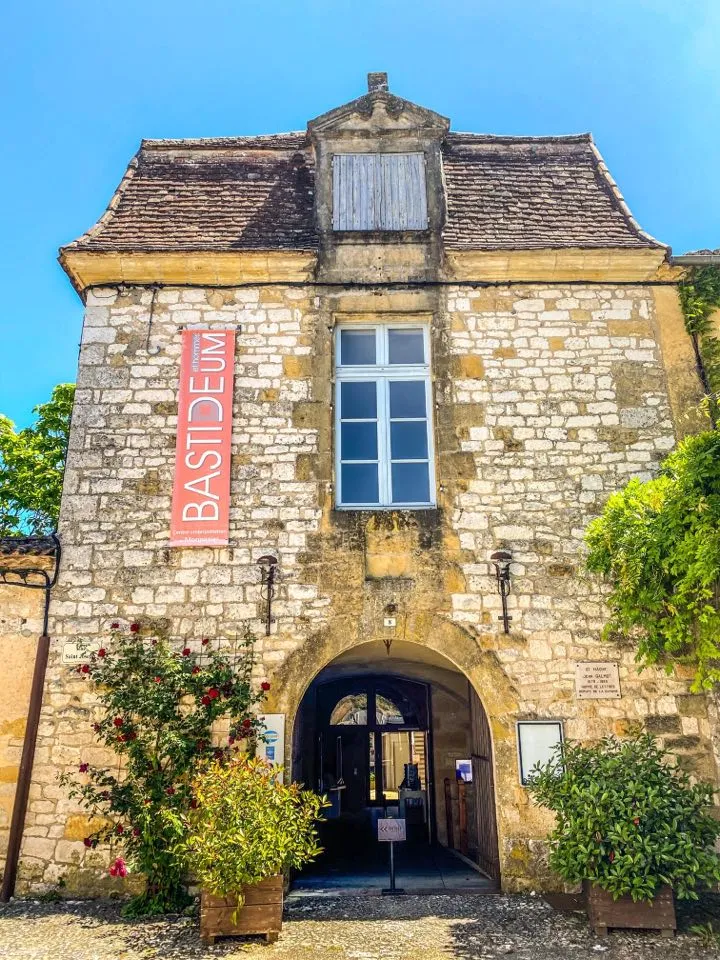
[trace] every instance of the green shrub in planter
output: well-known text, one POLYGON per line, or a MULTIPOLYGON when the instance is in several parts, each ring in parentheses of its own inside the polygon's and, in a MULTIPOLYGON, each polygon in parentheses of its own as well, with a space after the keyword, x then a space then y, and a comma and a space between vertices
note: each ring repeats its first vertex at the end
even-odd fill
POLYGON ((243 888, 305 864, 320 854, 315 827, 325 800, 296 783, 284 784, 279 779, 280 770, 255 757, 243 756, 230 762, 213 762, 196 780, 194 786, 195 801, 189 813, 189 829, 186 843, 191 871, 201 886, 216 896, 238 896, 238 907, 243 903, 243 888))
POLYGON ((589 747, 566 741, 547 765, 534 769, 529 788, 537 803, 555 812, 558 821, 550 836, 550 866, 568 883, 590 882, 609 892, 615 899, 628 894, 635 900, 651 900, 662 886, 668 884, 680 899, 697 899, 696 889, 720 882, 720 859, 712 847, 720 832, 720 824, 709 812, 715 790, 707 783, 692 784, 687 774, 673 765, 673 758, 657 744, 652 736, 644 734, 625 740, 609 737, 589 747))

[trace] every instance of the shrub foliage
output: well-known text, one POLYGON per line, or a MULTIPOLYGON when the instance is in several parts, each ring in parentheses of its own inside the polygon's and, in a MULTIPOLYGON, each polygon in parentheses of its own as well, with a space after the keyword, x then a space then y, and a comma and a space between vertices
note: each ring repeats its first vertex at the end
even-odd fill
POLYGON ((709 784, 691 784, 688 775, 672 765, 670 756, 646 733, 627 740, 609 738, 589 747, 566 741, 549 764, 534 771, 529 788, 536 802, 557 813, 556 825, 550 836, 550 865, 566 882, 577 883, 588 880, 617 897, 628 894, 635 900, 651 900, 662 885, 669 884, 680 899, 697 899, 697 888, 720 882, 720 859, 712 847, 720 832, 720 823, 708 813, 714 790, 709 784))
POLYGON ((612 615, 605 632, 618 632, 637 640, 640 663, 663 663, 670 669, 676 660, 692 664, 696 669, 695 687, 709 687, 720 680, 720 431, 716 430, 685 439, 666 459, 658 477, 646 482, 634 479, 609 499, 602 515, 590 524, 585 538, 589 547, 588 567, 607 576, 612 586, 608 601, 612 615))
POLYGON ((295 783, 285 784, 280 781, 280 770, 255 757, 237 757, 229 765, 214 761, 194 782, 196 805, 189 813, 190 827, 187 844, 193 874, 204 887, 217 896, 237 896, 239 905, 243 899, 243 887, 302 866, 320 853, 315 825, 325 800, 295 783))

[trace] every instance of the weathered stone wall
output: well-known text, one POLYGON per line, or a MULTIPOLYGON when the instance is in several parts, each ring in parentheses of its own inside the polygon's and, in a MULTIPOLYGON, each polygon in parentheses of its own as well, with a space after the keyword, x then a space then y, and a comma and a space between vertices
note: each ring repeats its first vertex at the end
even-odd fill
MULTIPOLYGON (((9 828, 13 807, 27 717, 37 643, 43 627, 44 591, 0 584, 0 649, 2 653, 2 695, 0 699, 0 872, 5 862, 9 828)), ((27 558, 15 559, 4 557, 5 565, 27 566, 27 558)), ((41 814, 44 809, 42 802, 36 801, 31 808, 32 814, 41 814)), ((33 558, 33 566, 46 565, 42 558, 33 558)), ((52 853, 51 847, 47 852, 48 859, 52 853)))
POLYGON ((272 551, 281 562, 274 634, 258 639, 258 672, 274 681, 268 708, 288 714, 288 745, 295 711, 308 684, 324 665, 359 642, 384 638, 384 607, 396 604, 397 636, 440 652, 466 674, 484 704, 492 728, 503 883, 510 889, 548 882, 541 861, 548 818, 532 806, 518 780, 514 723, 519 718, 561 717, 570 737, 595 737, 639 721, 664 737, 702 776, 714 775, 706 698, 690 694, 683 677, 636 671, 632 650, 601 642, 602 587, 583 571, 582 531, 609 495, 631 476, 648 477, 675 441, 652 288, 578 284, 565 286, 445 287, 400 292, 303 287, 159 290, 152 314, 149 290, 95 290, 88 299, 61 521, 64 561, 52 608, 53 645, 21 872, 23 890, 53 881, 64 870, 71 889, 98 890, 98 853, 87 853, 81 841, 87 826, 55 781, 58 772, 102 757, 91 741, 92 703, 83 680, 60 663, 63 641, 102 634, 113 619, 159 622, 177 638, 232 637, 243 621, 260 615, 257 556, 272 551), (431 321, 438 508, 407 513, 333 510, 331 330, 337 318, 431 321), (231 498, 231 547, 219 549, 168 549, 181 326, 238 326, 231 498), (622 700, 575 701, 573 679, 578 660, 617 660, 620 665, 622 700), (499 600, 488 557, 499 546, 513 549, 512 633, 506 637, 498 627, 499 600))

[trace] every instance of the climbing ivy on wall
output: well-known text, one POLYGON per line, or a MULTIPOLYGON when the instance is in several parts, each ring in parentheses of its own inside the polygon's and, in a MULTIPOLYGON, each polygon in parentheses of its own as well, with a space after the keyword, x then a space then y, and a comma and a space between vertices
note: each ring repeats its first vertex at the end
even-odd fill
POLYGON ((716 429, 684 439, 664 461, 659 476, 649 481, 631 480, 623 490, 610 497, 602 515, 589 525, 586 536, 589 569, 606 575, 613 586, 608 599, 611 615, 605 634, 619 633, 637 642, 637 659, 642 663, 664 663, 670 670, 676 661, 695 667, 695 689, 720 683, 720 430, 716 429))
POLYGON ((714 329, 712 314, 720 308, 720 267, 713 265, 691 268, 686 277, 680 284, 679 293, 687 331, 692 340, 698 372, 706 399, 708 413, 713 427, 717 427, 720 420, 720 339, 714 329))

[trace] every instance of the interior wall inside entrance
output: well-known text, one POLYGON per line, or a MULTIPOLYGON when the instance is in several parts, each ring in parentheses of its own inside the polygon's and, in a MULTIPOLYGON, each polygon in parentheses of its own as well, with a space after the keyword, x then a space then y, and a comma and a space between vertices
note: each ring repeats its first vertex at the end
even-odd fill
MULTIPOLYGON (((389 654, 380 640, 359 645, 337 658, 317 676, 304 696, 296 719, 293 741, 293 776, 315 790, 327 789, 318 766, 319 711, 318 704, 324 702, 321 690, 342 690, 341 679, 396 677, 427 685, 428 694, 427 739, 427 770, 421 773, 422 789, 427 792, 428 838, 449 846, 446 779, 450 787, 450 812, 453 828, 452 846, 459 850, 461 843, 459 792, 456 777, 457 761, 470 761, 473 749, 471 697, 475 696, 466 677, 445 658, 426 647, 402 641, 393 642, 389 654)), ((465 788, 467 833, 467 847, 471 856, 475 857, 478 847, 478 824, 475 783, 467 783, 465 788)), ((384 732, 384 744, 387 753, 390 737, 384 732)), ((494 809, 488 813, 494 820, 494 809)), ((393 806, 388 799, 386 806, 393 806)))

